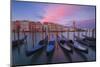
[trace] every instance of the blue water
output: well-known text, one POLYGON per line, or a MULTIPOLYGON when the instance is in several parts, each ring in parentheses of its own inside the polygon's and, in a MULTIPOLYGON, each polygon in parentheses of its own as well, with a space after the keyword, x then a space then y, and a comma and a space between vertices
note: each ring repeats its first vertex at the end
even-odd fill
MULTIPOLYGON (((96 57, 96 52, 90 48, 88 46, 88 54, 81 52, 81 54, 76 51, 73 51, 72 55, 71 53, 67 53, 67 54, 62 50, 57 42, 56 42, 55 43, 55 50, 53 54, 52 58, 48 58, 48 55, 47 57, 45 49, 39 52, 35 53, 31 56, 27 57, 25 54, 25 46, 26 44, 28 48, 26 49, 31 49, 35 46, 37 46, 39 41, 45 38, 45 37, 46 36, 41 33, 35 33, 33 38, 32 39, 32 34, 27 32, 26 35, 28 36, 27 39, 27 45, 26 43, 19 48, 21 49, 18 49, 12 50, 12 64, 19 65, 25 65, 34 64, 32 65, 36 64, 40 64, 53 63, 69 62, 73 61, 71 62, 89 61, 95 61, 96 57)), ((74 40, 73 34, 74 36, 74 34, 78 36, 78 33, 77 32, 73 33, 74 32, 69 32, 69 36, 67 36, 67 32, 63 32, 65 33, 60 33, 58 34, 62 34, 67 38, 73 40, 74 40)), ((79 37, 83 38, 82 35, 83 33, 85 36, 85 32, 81 32, 79 37)), ((23 33, 20 33, 20 38, 21 40, 24 36, 23 33)), ((55 42, 56 40, 56 37, 55 36, 51 36, 53 37, 50 39, 55 39, 55 42)), ((92 36, 92 33, 88 34, 90 33, 87 33, 87 36, 92 36)), ((14 34, 12 33, 12 40, 14 40, 14 34)), ((74 43, 81 45, 80 43, 76 42, 74 43)), ((15 34, 16 35, 16 39, 15 40, 17 40, 17 34, 15 34)), ((54 33, 50 33, 54 35, 56 34, 54 33)))

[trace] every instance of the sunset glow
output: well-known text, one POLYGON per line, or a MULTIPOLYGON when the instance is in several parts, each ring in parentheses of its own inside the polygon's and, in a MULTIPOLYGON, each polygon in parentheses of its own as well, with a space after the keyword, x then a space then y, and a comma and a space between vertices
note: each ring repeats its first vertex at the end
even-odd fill
MULTIPOLYGON (((82 22, 81 24, 83 24, 85 23, 82 21, 90 20, 90 21, 94 19, 94 22, 92 23, 95 23, 95 6, 90 6, 74 5, 59 4, 55 4, 51 3, 52 4, 46 3, 38 3, 34 2, 36 3, 30 2, 32 3, 28 2, 22 2, 24 3, 20 2, 16 2, 15 4, 12 4, 12 12, 13 10, 12 15, 12 20, 26 20, 37 21, 35 22, 40 21, 42 23, 46 22, 50 22, 55 23, 66 25, 66 24, 68 25, 72 24, 73 19, 74 20, 78 23, 76 24, 80 24, 80 21, 81 22, 82 22)), ((84 22, 87 23, 89 22, 90 25, 91 22, 88 21, 88 22, 84 22)))

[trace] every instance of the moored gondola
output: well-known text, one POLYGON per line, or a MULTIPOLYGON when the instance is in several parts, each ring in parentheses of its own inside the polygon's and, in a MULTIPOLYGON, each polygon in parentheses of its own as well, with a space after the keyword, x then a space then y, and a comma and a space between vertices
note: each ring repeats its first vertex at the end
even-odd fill
POLYGON ((66 38, 62 35, 64 37, 67 41, 67 42, 71 43, 70 47, 71 46, 76 50, 83 52, 88 53, 88 50, 86 46, 80 44, 75 41, 69 40, 66 39, 68 38, 66 38))
POLYGON ((88 53, 88 47, 82 45, 78 43, 74 42, 73 46, 75 50, 82 51, 80 52, 88 53))
POLYGON ((73 50, 72 47, 68 45, 72 44, 68 42, 62 37, 58 36, 57 35, 57 39, 58 43, 63 50, 67 52, 71 52, 72 54, 73 50))
POLYGON ((51 55, 51 58, 53 54, 55 49, 55 41, 54 34, 51 34, 48 39, 48 43, 46 47, 46 53, 49 58, 51 55))
POLYGON ((96 46, 96 42, 87 40, 83 38, 83 39, 76 36, 75 37, 77 42, 78 42, 87 46, 91 47, 95 47, 96 46))
POLYGON ((25 47, 25 52, 26 56, 30 56, 39 51, 42 51, 44 49, 48 42, 47 39, 48 35, 47 37, 44 37, 46 38, 42 40, 38 43, 39 44, 33 47, 35 48, 33 48, 29 50, 28 51, 26 44, 25 47))
POLYGON ((96 41, 96 38, 86 36, 87 35, 83 35, 81 36, 85 37, 84 40, 95 41, 96 41))
POLYGON ((81 51, 87 53, 88 53, 88 46, 82 45, 83 43, 88 45, 88 44, 82 41, 82 39, 76 36, 74 36, 76 39, 73 45, 76 50, 81 51))
POLYGON ((23 43, 24 45, 24 40, 28 37, 26 36, 22 39, 12 41, 12 48, 15 48, 22 45, 23 43))
POLYGON ((45 45, 38 45, 33 48, 29 50, 24 51, 26 52, 26 56, 30 56, 34 54, 35 52, 40 51, 44 48, 42 47, 45 47, 45 45))
POLYGON ((55 47, 55 41, 49 41, 48 45, 46 46, 46 50, 47 56, 49 56, 53 54, 55 47))

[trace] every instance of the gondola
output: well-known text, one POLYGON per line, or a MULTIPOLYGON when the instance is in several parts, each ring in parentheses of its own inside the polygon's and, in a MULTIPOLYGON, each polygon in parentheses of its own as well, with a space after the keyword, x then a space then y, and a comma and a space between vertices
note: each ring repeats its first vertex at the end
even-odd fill
POLYGON ((57 36, 57 39, 58 43, 63 50, 67 52, 71 52, 72 54, 73 51, 71 46, 68 45, 72 44, 68 42, 63 38, 59 36, 57 36))
POLYGON ((80 44, 75 44, 75 41, 73 45, 73 46, 75 49, 76 50, 86 53, 88 53, 88 48, 87 47, 80 44))
POLYGON ((52 56, 53 53, 55 48, 55 40, 53 36, 55 35, 51 35, 50 37, 51 38, 47 40, 49 40, 47 45, 46 48, 46 52, 47 56, 52 56))
POLYGON ((96 41, 96 38, 86 36, 87 35, 83 35, 81 36, 85 37, 84 40, 95 41, 96 41))
POLYGON ((28 37, 26 36, 22 39, 12 41, 12 48, 15 48, 22 45, 23 43, 24 45, 24 40, 28 37))
POLYGON ((67 41, 68 42, 73 44, 69 45, 71 46, 76 50, 83 52, 88 53, 88 51, 87 47, 84 46, 80 44, 76 44, 75 40, 74 43, 72 40, 67 40, 68 39, 66 38, 62 35, 62 37, 66 39, 67 41))
POLYGON ((30 56, 36 52, 39 51, 41 51, 45 45, 39 45, 35 46, 33 49, 27 50, 26 51, 26 56, 30 56))
POLYGON ((73 45, 76 50, 81 51, 87 53, 88 53, 88 47, 81 44, 85 44, 89 45, 83 41, 82 40, 82 39, 76 36, 73 37, 75 37, 77 42, 73 43, 75 44, 73 45), (78 41, 78 45, 77 43, 78 41))
POLYGON ((80 37, 75 36, 77 42, 78 42, 87 46, 91 47, 95 47, 96 45, 97 44, 93 41, 89 41, 83 38, 84 39, 78 38, 80 37))
POLYGON ((49 41, 49 42, 46 48, 47 56, 53 55, 51 54, 54 52, 55 46, 55 41, 49 41))
POLYGON ((42 40, 37 44, 39 45, 33 46, 35 47, 29 50, 28 51, 27 46, 25 46, 25 50, 26 56, 30 56, 39 51, 43 50, 46 45, 47 45, 48 41, 47 42, 47 37, 44 37, 46 38, 42 40))

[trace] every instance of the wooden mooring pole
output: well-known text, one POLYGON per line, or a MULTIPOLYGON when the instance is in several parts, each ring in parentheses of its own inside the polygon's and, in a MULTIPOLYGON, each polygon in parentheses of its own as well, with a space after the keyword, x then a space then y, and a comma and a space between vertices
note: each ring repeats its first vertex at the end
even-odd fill
MULTIPOLYGON (((21 27, 19 21, 16 26, 17 32, 17 34, 18 46, 19 44, 20 36, 20 29, 21 27)), ((19 46, 18 47, 18 53, 20 53, 20 46, 19 46)))
POLYGON ((90 33, 90 29, 88 29, 89 37, 91 37, 90 33))
POLYGON ((16 39, 16 37, 15 30, 13 30, 14 38, 15 41, 16 39))
POLYGON ((69 31, 70 33, 70 29, 68 27, 67 34, 67 38, 69 41, 70 37, 69 39, 70 36, 69 31))
POLYGON ((92 29, 92 37, 95 38, 95 31, 96 30, 92 29))
POLYGON ((87 37, 87 34, 88 30, 85 30, 85 34, 87 37))
POLYGON ((42 24, 42 31, 41 29, 42 39, 44 39, 44 28, 42 24))
POLYGON ((77 31, 78 35, 79 39, 80 37, 80 31, 77 31))
MULTIPOLYGON (((27 39, 25 39, 25 46, 24 50, 27 51, 28 50, 27 39)), ((26 36, 25 29, 23 29, 23 33, 24 37, 26 36)))
POLYGON ((34 27, 32 25, 32 32, 31 30, 32 36, 33 48, 34 46, 34 27))

